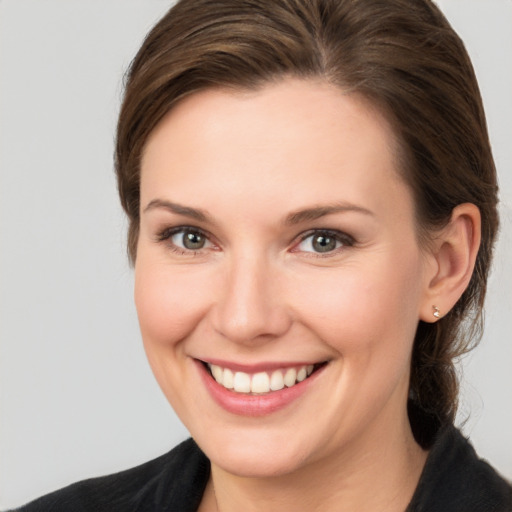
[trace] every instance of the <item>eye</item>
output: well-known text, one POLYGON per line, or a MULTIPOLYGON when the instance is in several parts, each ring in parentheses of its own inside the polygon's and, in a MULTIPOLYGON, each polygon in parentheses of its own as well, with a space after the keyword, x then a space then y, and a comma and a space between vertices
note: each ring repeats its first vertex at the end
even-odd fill
POLYGON ((353 239, 344 233, 331 231, 315 231, 304 236, 295 248, 296 251, 323 254, 334 252, 342 247, 353 245, 353 239))
POLYGON ((207 242, 206 237, 201 233, 197 231, 187 230, 183 230, 183 231, 176 233, 170 238, 173 244, 179 247, 189 250, 198 250, 204 248, 207 242))
POLYGON ((194 252, 213 247, 212 243, 204 233, 196 228, 188 227, 176 227, 178 228, 166 229, 158 236, 158 241, 167 241, 172 248, 178 252, 185 253, 194 252))

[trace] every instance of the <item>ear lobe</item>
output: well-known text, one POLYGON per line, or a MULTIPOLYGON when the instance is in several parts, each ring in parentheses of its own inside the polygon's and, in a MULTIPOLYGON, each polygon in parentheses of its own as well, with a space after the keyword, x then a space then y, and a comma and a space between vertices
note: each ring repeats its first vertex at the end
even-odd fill
POLYGON ((455 304, 468 286, 473 272, 481 238, 481 218, 479 209, 472 203, 464 203, 454 208, 449 224, 436 234, 430 256, 434 259, 436 265, 432 265, 433 270, 428 279, 426 292, 420 313, 421 320, 428 322, 434 322, 446 314, 455 304))

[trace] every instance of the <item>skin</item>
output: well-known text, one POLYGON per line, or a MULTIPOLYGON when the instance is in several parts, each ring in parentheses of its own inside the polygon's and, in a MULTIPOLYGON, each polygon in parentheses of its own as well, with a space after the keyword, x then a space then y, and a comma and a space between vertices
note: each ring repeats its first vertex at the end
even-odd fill
POLYGON ((413 439, 406 412, 410 359, 418 319, 433 321, 432 306, 435 302, 445 312, 461 294, 471 274, 472 256, 453 249, 479 247, 474 228, 478 215, 470 205, 458 213, 440 241, 427 251, 418 241, 412 194, 397 172, 394 135, 385 119, 365 101, 322 82, 287 79, 254 92, 209 90, 192 95, 176 106, 151 134, 142 159, 140 232, 135 270, 135 299, 146 353, 160 387, 193 437, 212 462, 212 475, 200 510, 338 510, 342 502, 344 510, 404 510, 415 490, 426 456, 413 439), (198 373, 197 360, 208 361, 214 358, 247 365, 274 362, 329 362, 304 394, 280 411, 257 418, 229 413, 213 401, 198 373), (185 249, 181 233, 169 236, 169 229, 187 225, 203 232, 207 241, 199 251, 185 249), (319 254, 312 245, 311 231, 328 229, 340 236, 334 250, 319 254), (169 210, 165 201, 203 211, 208 218, 169 210), (318 217, 292 215, 305 209, 343 206, 332 213, 316 211, 318 217))

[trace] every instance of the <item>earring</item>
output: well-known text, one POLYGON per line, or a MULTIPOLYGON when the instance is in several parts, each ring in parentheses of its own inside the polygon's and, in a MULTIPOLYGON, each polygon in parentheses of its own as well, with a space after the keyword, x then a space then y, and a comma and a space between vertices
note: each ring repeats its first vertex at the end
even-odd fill
POLYGON ((433 316, 438 319, 441 317, 440 310, 437 306, 433 305, 432 307, 433 311, 433 316))

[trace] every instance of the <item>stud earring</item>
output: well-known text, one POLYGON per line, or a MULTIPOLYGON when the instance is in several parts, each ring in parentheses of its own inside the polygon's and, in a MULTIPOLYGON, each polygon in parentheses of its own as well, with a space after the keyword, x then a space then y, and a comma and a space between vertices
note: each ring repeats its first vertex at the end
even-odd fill
POLYGON ((433 316, 438 319, 441 317, 440 310, 436 305, 432 306, 433 310, 433 316))

